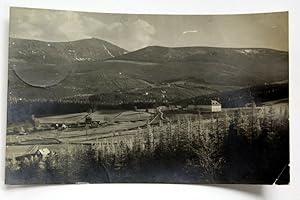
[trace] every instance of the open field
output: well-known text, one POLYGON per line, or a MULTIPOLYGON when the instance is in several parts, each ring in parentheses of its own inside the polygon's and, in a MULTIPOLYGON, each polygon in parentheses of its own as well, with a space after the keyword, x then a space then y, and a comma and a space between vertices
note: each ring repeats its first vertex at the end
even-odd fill
POLYGON ((144 112, 128 111, 117 111, 105 112, 96 111, 98 112, 88 113, 86 112, 80 113, 63 115, 46 117, 37 118, 37 120, 41 123, 47 123, 51 124, 56 123, 62 123, 66 124, 75 123, 85 123, 85 117, 87 116, 92 117, 93 121, 102 122, 106 121, 107 122, 111 122, 132 121, 137 121, 150 119, 152 115, 149 113, 144 112))
MULTIPOLYGON (((147 122, 154 118, 154 115, 145 112, 127 111, 99 111, 91 114, 95 120, 108 120, 109 124, 104 125, 97 128, 82 127, 74 128, 69 128, 65 130, 48 130, 31 132, 25 135, 21 135, 11 134, 7 135, 7 158, 11 158, 17 155, 26 154, 28 148, 35 145, 44 146, 48 146, 50 150, 55 151, 59 147, 72 144, 90 144, 101 143, 109 141, 115 141, 113 143, 122 141, 131 146, 134 140, 134 136, 143 132, 147 131, 147 122)), ((172 124, 168 125, 168 121, 159 120, 152 123, 153 131, 161 128, 165 129, 170 128, 175 130, 176 120, 191 119, 191 129, 199 124, 197 117, 199 116, 198 112, 194 113, 182 112, 184 113, 166 113, 165 115, 172 124)), ((201 122, 202 126, 209 126, 209 124, 214 123, 215 124, 217 119, 221 119, 227 116, 230 120, 236 112, 241 110, 244 116, 249 117, 253 113, 253 109, 249 107, 245 107, 241 108, 232 108, 224 109, 219 113, 201 113, 201 122)), ((274 116, 281 116, 287 113, 288 105, 284 100, 276 102, 267 102, 266 106, 254 108, 256 115, 261 117, 266 113, 270 112, 271 108, 274 116)), ((54 123, 58 121, 66 123, 69 121, 83 120, 88 113, 76 113, 78 114, 73 114, 54 116, 39 118, 42 122, 54 123)))

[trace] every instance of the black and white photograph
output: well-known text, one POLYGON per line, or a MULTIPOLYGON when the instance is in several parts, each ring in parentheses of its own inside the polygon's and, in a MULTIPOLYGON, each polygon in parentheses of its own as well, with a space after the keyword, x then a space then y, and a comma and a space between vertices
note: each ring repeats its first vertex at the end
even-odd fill
POLYGON ((13 7, 10 9, 9 30, 8 61, 7 122, 5 164, 5 183, 9 185, 103 183, 243 184, 289 184, 290 179, 289 168, 289 47, 288 12, 277 12, 242 14, 200 15, 133 14, 101 13, 13 7))

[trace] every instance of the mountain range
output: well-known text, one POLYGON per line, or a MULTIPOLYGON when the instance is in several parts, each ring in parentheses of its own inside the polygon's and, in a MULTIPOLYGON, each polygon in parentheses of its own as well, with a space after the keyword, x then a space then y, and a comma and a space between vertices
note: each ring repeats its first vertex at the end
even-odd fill
POLYGON ((57 100, 96 96, 99 101, 106 104, 113 104, 125 102, 132 102, 140 99, 144 100, 149 99, 160 101, 166 100, 175 101, 208 94, 239 89, 251 86, 262 85, 288 80, 288 52, 270 49, 254 48, 229 48, 207 47, 171 47, 150 46, 131 52, 103 40, 94 38, 68 42, 45 42, 33 40, 10 38, 9 47, 9 99, 35 100, 46 99, 57 100))

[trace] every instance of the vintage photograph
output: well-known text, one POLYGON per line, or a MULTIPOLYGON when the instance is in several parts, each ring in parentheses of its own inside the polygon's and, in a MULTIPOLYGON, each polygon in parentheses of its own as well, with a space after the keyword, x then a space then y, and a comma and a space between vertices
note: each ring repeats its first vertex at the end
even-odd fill
POLYGON ((40 184, 111 183, 175 183, 198 184, 289 184, 289 59, 288 46, 288 12, 223 15, 163 15, 94 13, 11 7, 10 12, 9 33, 8 84, 5 183, 11 185, 40 184))

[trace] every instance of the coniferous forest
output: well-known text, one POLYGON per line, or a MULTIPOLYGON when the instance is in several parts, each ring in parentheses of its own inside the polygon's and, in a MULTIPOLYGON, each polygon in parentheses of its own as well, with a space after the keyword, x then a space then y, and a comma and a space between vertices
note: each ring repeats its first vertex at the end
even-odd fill
POLYGON ((76 145, 68 145, 58 153, 45 158, 24 159, 20 161, 11 161, 7 164, 6 176, 9 182, 14 184, 31 183, 66 183, 87 182, 91 183, 112 182, 146 182, 197 183, 260 183, 271 184, 279 179, 277 183, 288 183, 289 144, 288 123, 288 106, 267 106, 262 109, 251 108, 246 110, 237 109, 233 112, 210 113, 209 117, 204 117, 200 114, 161 121, 154 125, 149 124, 143 128, 138 128, 132 140, 113 142, 105 141, 76 145))

